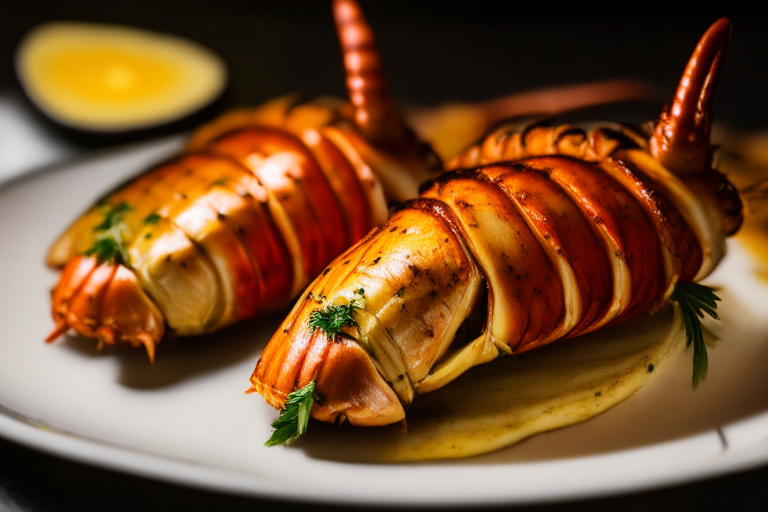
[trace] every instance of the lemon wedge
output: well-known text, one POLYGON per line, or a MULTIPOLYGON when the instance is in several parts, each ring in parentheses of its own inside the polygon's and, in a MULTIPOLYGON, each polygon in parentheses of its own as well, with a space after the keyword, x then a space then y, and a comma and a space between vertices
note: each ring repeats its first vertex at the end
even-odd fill
POLYGON ((209 104, 221 95, 226 84, 227 69, 221 58, 196 43, 180 38, 122 26, 64 22, 41 25, 26 36, 17 50, 16 67, 20 82, 33 103, 55 121, 74 128, 92 131, 117 132, 137 130, 171 122, 191 114, 209 104))

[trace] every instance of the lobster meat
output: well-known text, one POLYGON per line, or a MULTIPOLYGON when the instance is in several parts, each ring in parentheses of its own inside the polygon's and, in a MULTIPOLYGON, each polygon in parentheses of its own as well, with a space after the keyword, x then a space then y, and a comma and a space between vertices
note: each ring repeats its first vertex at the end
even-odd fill
MULTIPOLYGON (((388 218, 388 203, 417 197, 419 184, 434 176, 441 159, 409 129, 394 103, 371 30, 358 6, 350 0, 337 0, 333 7, 344 60, 350 102, 326 98, 307 103, 292 95, 275 99, 256 109, 231 111, 193 134, 184 152, 154 167, 105 196, 62 234, 46 255, 49 267, 64 268, 52 295, 52 312, 56 326, 46 341, 52 341, 71 328, 86 337, 98 338, 100 345, 122 343, 145 347, 151 360, 168 326, 178 335, 202 334, 287 305, 330 260, 388 218)), ((576 103, 594 102, 597 95, 610 99, 643 95, 642 85, 623 83, 561 91, 561 104, 574 104, 570 94, 577 93, 576 103)), ((490 125, 500 113, 520 110, 519 102, 464 109, 475 125, 490 125)), ((451 149, 472 135, 477 128, 454 131, 440 146, 451 149)), ((421 111, 414 116, 429 138, 439 128, 421 111)))
POLYGON ((669 299, 677 283, 697 281, 707 276, 724 256, 726 237, 736 232, 742 221, 742 202, 736 190, 712 165, 710 133, 714 99, 731 33, 730 21, 721 18, 704 34, 688 63, 671 105, 663 111, 651 132, 612 123, 558 124, 546 121, 504 124, 446 165, 450 171, 424 184, 420 197, 401 204, 387 222, 329 264, 305 292, 262 353, 251 378, 251 391, 259 392, 272 407, 283 408, 289 395, 313 384, 312 417, 325 422, 349 421, 352 425, 385 425, 401 421, 415 396, 444 386, 469 368, 507 354, 517 354, 660 309, 669 299))

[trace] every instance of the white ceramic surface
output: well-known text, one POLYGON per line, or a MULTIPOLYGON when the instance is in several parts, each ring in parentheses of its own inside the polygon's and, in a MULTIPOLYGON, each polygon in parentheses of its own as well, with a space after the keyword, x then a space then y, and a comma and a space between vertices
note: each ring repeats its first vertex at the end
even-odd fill
POLYGON ((0 184, 34 168, 52 164, 70 157, 78 152, 75 145, 57 136, 49 130, 44 129, 34 115, 30 108, 26 106, 20 94, 1 92, 0 97, 0 184))
POLYGON ((668 485, 768 463, 768 373, 763 370, 768 357, 768 288, 753 277, 754 263, 736 242, 729 245, 729 256, 707 283, 722 287, 721 321, 708 324, 721 340, 710 352, 709 378, 694 393, 690 386, 690 356, 681 367, 658 377, 632 399, 583 424, 542 435, 494 453, 463 460, 399 465, 354 464, 315 459, 310 441, 269 449, 263 446, 276 413, 257 396, 243 394, 259 354, 280 318, 276 316, 240 325, 213 336, 164 342, 158 350, 156 363, 149 365, 143 352, 125 347, 97 352, 94 342, 71 336, 48 346, 42 341, 53 326, 49 313, 49 292, 57 275, 42 265, 47 246, 78 213, 110 187, 180 147, 178 138, 97 156, 44 173, 32 174, 0 188, 0 435, 20 443, 69 458, 158 479, 246 495, 347 504, 504 504, 541 502, 585 496, 599 496, 668 485))

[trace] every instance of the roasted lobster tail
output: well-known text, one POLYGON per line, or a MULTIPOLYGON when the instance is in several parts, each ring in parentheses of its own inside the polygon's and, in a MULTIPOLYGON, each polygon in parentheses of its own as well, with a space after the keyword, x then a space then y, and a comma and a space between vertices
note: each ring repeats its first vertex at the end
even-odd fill
POLYGON ((281 407, 289 394, 314 381, 316 393, 311 415, 323 421, 347 420, 356 425, 385 425, 402 420, 414 395, 439 388, 471 367, 502 355, 518 353, 591 331, 664 306, 678 281, 695 281, 707 276, 724 255, 725 239, 741 222, 741 203, 737 193, 721 174, 709 166, 708 122, 689 119, 710 115, 715 82, 723 65, 729 22, 720 20, 706 33, 691 59, 675 98, 688 105, 691 97, 702 98, 697 109, 674 107, 662 114, 657 131, 650 141, 637 130, 614 123, 554 125, 545 121, 502 126, 447 165, 451 171, 425 185, 420 198, 404 203, 385 224, 331 263, 309 287, 265 349, 251 378, 252 389, 261 393, 272 406, 281 407), (669 141, 698 139, 694 145, 695 166, 668 168, 658 160, 685 161, 690 147, 674 142, 659 150, 659 131, 669 141), (319 327, 318 317, 341 311, 349 317, 334 330, 319 327))
POLYGON ((388 218, 388 201, 400 201, 417 196, 418 185, 430 177, 439 160, 407 130, 393 103, 370 30, 355 3, 339 0, 334 5, 345 61, 352 107, 339 99, 304 103, 291 96, 274 100, 257 109, 232 112, 195 132, 184 153, 156 166, 104 198, 66 230, 49 251, 47 264, 64 270, 53 293, 53 314, 56 325, 47 341, 51 341, 71 328, 87 337, 98 338, 102 344, 122 342, 145 347, 151 359, 167 325, 179 335, 202 334, 270 310, 284 307, 330 260, 388 218))

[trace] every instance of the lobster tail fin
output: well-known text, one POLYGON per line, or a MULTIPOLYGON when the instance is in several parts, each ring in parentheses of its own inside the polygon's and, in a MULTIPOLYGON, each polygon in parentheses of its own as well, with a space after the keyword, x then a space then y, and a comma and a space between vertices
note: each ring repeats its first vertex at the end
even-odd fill
POLYGON ((333 6, 334 17, 342 49, 349 97, 355 111, 354 116, 355 123, 367 140, 378 146, 386 148, 400 146, 410 138, 410 134, 394 101, 375 42, 373 33, 359 5, 353 0, 335 0, 333 6))
POLYGON ((731 34, 731 22, 726 18, 721 18, 711 26, 700 40, 687 65, 676 91, 672 107, 667 107, 661 115, 650 141, 652 154, 668 169, 681 176, 696 174, 710 168, 712 156, 712 149, 710 143, 711 120, 713 115, 715 94, 723 68, 731 34))

